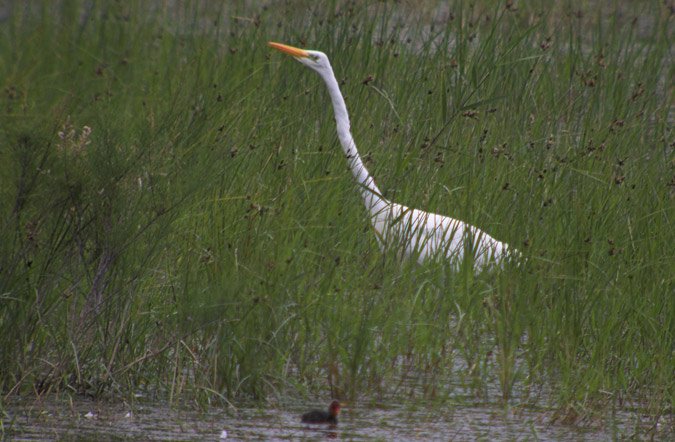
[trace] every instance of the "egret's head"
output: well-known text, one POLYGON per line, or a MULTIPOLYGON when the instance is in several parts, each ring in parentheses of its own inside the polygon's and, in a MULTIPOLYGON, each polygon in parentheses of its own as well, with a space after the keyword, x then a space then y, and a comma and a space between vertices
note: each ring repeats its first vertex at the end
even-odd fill
POLYGON ((273 48, 292 56, 298 61, 304 65, 316 71, 321 75, 332 72, 331 66, 327 56, 323 53, 318 51, 306 50, 301 49, 273 42, 269 42, 268 45, 273 48))

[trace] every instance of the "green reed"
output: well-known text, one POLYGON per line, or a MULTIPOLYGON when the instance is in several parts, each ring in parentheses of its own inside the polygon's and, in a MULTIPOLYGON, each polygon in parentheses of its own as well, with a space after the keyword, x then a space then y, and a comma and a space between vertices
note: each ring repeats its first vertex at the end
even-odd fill
POLYGON ((656 416, 673 410, 675 331, 674 189, 672 17, 661 4, 590 10, 540 5, 505 8, 498 2, 454 3, 448 11, 429 7, 409 12, 404 5, 335 3, 323 8, 304 4, 208 7, 190 3, 170 9, 104 2, 90 10, 78 2, 45 3, 35 10, 14 10, 2 27, 0 74, 4 84, 0 207, 3 213, 0 293, 2 342, 0 383, 5 393, 60 391, 91 393, 148 391, 174 400, 316 395, 348 398, 490 396, 495 384, 505 403, 545 399, 564 419, 583 409, 639 403, 656 416), (325 51, 331 59, 351 115, 353 133, 367 165, 387 197, 407 205, 464 219, 521 250, 527 262, 475 275, 465 268, 455 272, 436 264, 420 266, 381 254, 336 139, 332 110, 320 78, 299 64, 266 48, 269 40, 325 51))

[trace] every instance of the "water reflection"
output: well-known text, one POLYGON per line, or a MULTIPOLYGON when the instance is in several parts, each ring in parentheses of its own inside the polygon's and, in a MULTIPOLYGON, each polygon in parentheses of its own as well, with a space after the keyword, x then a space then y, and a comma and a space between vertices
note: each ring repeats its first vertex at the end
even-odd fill
MULTIPOLYGON (((465 441, 488 440, 513 441, 613 441, 635 436, 633 432, 642 425, 646 432, 648 422, 631 413, 623 412, 587 427, 553 424, 545 409, 521 408, 506 411, 497 403, 427 406, 423 403, 380 406, 352 403, 344 409, 338 426, 319 426, 300 423, 300 417, 307 408, 306 404, 291 403, 272 409, 249 408, 243 407, 236 410, 212 406, 207 412, 193 409, 173 409, 163 404, 145 404, 135 406, 133 410, 123 403, 94 402, 80 399, 66 400, 49 399, 44 401, 14 400, 6 402, 2 425, 4 429, 4 438, 22 441, 53 439, 70 441, 91 440, 110 441, 127 440, 243 440, 280 441, 284 440, 317 441, 338 439, 348 441, 380 440, 385 441, 465 441), (227 438, 220 439, 225 430, 227 438)), ((661 428, 654 436, 654 440, 673 440, 675 433, 671 423, 671 427, 661 428)))

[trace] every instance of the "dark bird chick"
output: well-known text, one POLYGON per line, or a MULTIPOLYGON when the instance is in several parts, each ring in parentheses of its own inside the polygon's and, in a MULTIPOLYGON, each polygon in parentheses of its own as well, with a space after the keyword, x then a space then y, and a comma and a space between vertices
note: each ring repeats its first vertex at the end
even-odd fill
POLYGON ((333 401, 330 405, 327 411, 319 410, 314 410, 306 413, 302 415, 302 423, 322 424, 324 423, 336 425, 338 422, 337 417, 341 410, 341 404, 337 401, 333 401))

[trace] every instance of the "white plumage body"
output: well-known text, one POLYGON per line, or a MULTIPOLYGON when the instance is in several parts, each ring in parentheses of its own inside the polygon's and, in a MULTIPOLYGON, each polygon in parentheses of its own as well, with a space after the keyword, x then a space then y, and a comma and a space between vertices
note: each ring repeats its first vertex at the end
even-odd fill
POLYGON ((415 257, 419 264, 432 259, 447 259, 453 267, 458 267, 464 260, 466 254, 471 253, 471 262, 477 271, 492 264, 499 263, 509 252, 508 245, 495 239, 478 228, 454 218, 407 207, 396 203, 387 202, 382 210, 371 215, 371 223, 382 248, 389 251, 396 251, 399 256, 407 258, 415 257))

